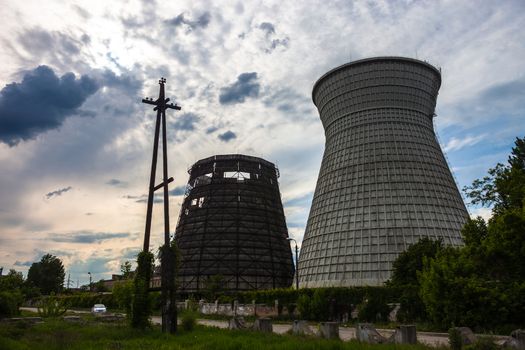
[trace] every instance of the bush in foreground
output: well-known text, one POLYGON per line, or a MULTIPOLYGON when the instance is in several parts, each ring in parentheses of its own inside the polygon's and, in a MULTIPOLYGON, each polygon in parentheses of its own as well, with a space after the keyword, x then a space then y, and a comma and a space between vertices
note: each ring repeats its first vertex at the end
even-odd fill
POLYGON ((18 315, 19 311, 19 307, 22 303, 23 299, 22 294, 17 291, 9 292, 11 291, 0 291, 0 319, 6 317, 10 317, 18 315))
POLYGON ((192 331, 195 327, 197 324, 197 320, 198 314, 197 312, 190 309, 191 310, 185 310, 181 313, 180 317, 181 321, 181 326, 183 330, 188 331, 192 331))

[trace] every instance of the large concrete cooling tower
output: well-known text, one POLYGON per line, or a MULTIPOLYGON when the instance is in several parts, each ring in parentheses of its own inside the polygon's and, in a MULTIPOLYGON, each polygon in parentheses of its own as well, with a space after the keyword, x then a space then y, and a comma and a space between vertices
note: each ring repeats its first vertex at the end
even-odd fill
POLYGON ((312 96, 325 130, 326 141, 324 154, 302 246, 299 264, 300 287, 380 285, 390 277, 392 263, 401 252, 421 238, 443 239, 445 244, 462 245, 460 230, 467 218, 468 214, 434 132, 433 121, 436 100, 441 81, 440 71, 427 63, 409 58, 379 57, 355 61, 333 69, 321 77, 314 86, 312 96))
POLYGON ((217 155, 196 162, 189 170, 188 190, 182 206, 180 217, 176 230, 176 240, 181 253, 182 261, 178 272, 179 290, 186 292, 203 292, 219 279, 226 291, 238 291, 290 287, 294 272, 292 257, 278 183, 278 171, 274 164, 260 158, 242 155, 217 155))

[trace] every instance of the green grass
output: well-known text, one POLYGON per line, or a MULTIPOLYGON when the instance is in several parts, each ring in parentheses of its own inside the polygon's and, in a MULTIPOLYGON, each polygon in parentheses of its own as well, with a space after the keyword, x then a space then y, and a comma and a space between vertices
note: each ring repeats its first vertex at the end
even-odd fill
POLYGON ((26 310, 19 310, 20 314, 13 317, 37 317, 39 316, 37 312, 34 312, 26 310))
POLYGON ((0 349, 11 350, 40 349, 53 350, 57 349, 84 350, 91 349, 95 350, 152 349, 225 349, 238 350, 247 349, 252 350, 265 349, 335 349, 372 350, 423 350, 429 348, 422 345, 378 345, 374 346, 355 342, 346 342, 285 335, 267 334, 248 331, 230 331, 207 327, 198 326, 191 332, 180 331, 177 335, 166 335, 161 333, 158 327, 145 331, 139 331, 132 329, 125 325, 99 324, 87 320, 81 324, 73 324, 58 320, 47 320, 43 323, 34 325, 22 323, 9 325, 0 323, 0 349))

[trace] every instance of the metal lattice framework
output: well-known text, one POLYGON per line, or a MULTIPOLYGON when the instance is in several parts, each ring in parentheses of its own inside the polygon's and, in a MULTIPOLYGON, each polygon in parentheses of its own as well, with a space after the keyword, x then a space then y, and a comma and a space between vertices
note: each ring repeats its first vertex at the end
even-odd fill
POLYGON ((421 238, 443 239, 445 244, 462 245, 460 230, 467 219, 468 214, 434 132, 433 121, 436 100, 441 81, 440 71, 426 62, 401 57, 379 57, 352 62, 329 71, 315 83, 312 94, 325 130, 326 141, 324 154, 306 229, 299 261, 300 287, 380 285, 390 277, 392 263, 401 252, 421 238))
POLYGON ((289 287, 292 283, 294 269, 286 224, 278 184, 278 171, 274 164, 260 158, 242 155, 218 155, 198 161, 188 171, 190 176, 176 231, 176 240, 181 253, 181 264, 178 275, 179 290, 183 292, 197 292, 205 290, 209 279, 221 275, 224 290, 237 291, 289 287))

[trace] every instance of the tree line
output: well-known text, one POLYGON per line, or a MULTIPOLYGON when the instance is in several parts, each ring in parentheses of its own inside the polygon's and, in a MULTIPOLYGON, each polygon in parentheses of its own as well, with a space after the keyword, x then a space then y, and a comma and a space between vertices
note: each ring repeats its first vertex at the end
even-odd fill
POLYGON ((400 297, 401 305, 400 316, 403 321, 427 321, 443 329, 456 325, 466 325, 479 330, 496 329, 508 330, 525 325, 525 138, 517 138, 506 165, 499 163, 488 171, 488 175, 481 179, 475 180, 471 186, 464 187, 464 191, 473 204, 492 207, 492 217, 487 221, 480 217, 468 220, 461 232, 465 245, 461 247, 447 247, 442 242, 423 239, 400 255, 393 265, 393 275, 388 285, 400 287, 403 291, 400 297))
POLYGON ((33 262, 28 271, 27 278, 24 280, 22 272, 18 272, 12 269, 4 276, 0 276, 0 318, 18 314, 18 308, 25 300, 32 299, 41 295, 46 295, 58 293, 62 292, 65 276, 65 271, 62 261, 57 257, 50 254, 45 254, 39 262, 33 262))

